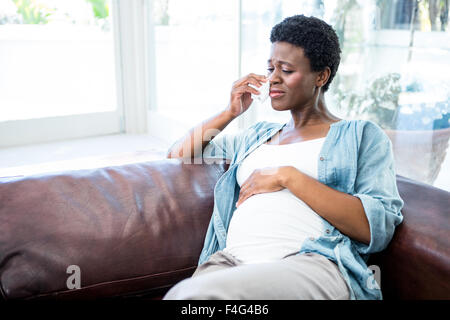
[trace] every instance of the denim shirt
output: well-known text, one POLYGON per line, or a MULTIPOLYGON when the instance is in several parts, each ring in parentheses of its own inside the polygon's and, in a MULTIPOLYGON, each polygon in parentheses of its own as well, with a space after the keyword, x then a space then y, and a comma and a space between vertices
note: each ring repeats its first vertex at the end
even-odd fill
MULTIPOLYGON (((391 141, 381 128, 372 121, 360 120, 341 120, 331 124, 318 158, 318 181, 336 190, 358 197, 361 201, 370 226, 371 239, 368 245, 349 238, 324 219, 323 232, 320 237, 305 239, 297 254, 309 252, 321 254, 336 263, 349 288, 351 299, 382 299, 382 293, 374 279, 373 268, 369 268, 366 263, 370 254, 384 250, 392 239, 395 228, 403 219, 401 212, 404 203, 398 193, 391 141)), ((286 124, 272 123, 263 121, 235 134, 224 134, 216 136, 206 146, 203 152, 203 159, 227 159, 230 164, 229 168, 218 180, 214 189, 214 208, 207 231, 203 248, 198 263, 203 264, 214 252, 225 249, 228 228, 240 191, 236 178, 236 171, 246 156, 283 128, 286 124)))

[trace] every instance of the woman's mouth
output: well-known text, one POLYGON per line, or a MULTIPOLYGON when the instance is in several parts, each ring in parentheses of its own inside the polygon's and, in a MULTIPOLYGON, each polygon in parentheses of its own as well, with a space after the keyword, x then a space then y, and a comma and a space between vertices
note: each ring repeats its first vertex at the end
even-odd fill
POLYGON ((278 98, 284 95, 284 92, 279 90, 271 90, 269 95, 270 95, 271 98, 274 99, 278 98))

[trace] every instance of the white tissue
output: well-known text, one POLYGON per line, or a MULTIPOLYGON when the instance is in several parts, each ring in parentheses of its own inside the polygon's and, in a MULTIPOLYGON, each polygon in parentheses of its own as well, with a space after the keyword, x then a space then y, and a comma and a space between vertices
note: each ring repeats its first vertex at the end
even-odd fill
POLYGON ((251 94, 251 98, 260 102, 261 103, 262 103, 269 97, 270 85, 270 81, 265 81, 267 82, 263 83, 261 87, 259 88, 249 84, 249 85, 259 91, 260 93, 259 95, 253 94, 251 94))

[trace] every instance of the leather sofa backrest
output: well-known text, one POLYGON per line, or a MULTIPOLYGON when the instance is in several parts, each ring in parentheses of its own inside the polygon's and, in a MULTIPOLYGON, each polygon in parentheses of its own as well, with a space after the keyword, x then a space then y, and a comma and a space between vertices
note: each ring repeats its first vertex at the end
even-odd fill
MULTIPOLYGON (((32 298, 85 299, 117 296, 170 286, 192 274, 196 267, 213 207, 213 189, 224 168, 221 164, 208 165, 184 164, 178 158, 158 161, 90 170, 45 174, 27 177, 0 180, 0 287, 4 299, 20 298, 27 299, 32 298), (79 267, 81 289, 68 289, 67 282, 69 277, 77 274, 69 266, 79 267)), ((76 278, 70 278, 69 287, 76 285, 76 278)))

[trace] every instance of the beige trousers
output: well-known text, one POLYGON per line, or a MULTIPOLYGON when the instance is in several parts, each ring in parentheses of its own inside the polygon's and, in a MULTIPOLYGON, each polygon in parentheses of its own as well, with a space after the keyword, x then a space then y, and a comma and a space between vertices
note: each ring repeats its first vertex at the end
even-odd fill
POLYGON ((163 299, 168 300, 289 300, 336 300, 349 299, 350 292, 336 264, 323 256, 315 253, 297 254, 290 255, 278 261, 252 264, 243 264, 242 261, 223 251, 219 251, 214 254, 204 263, 198 267, 192 276, 178 283, 167 292, 163 299))

